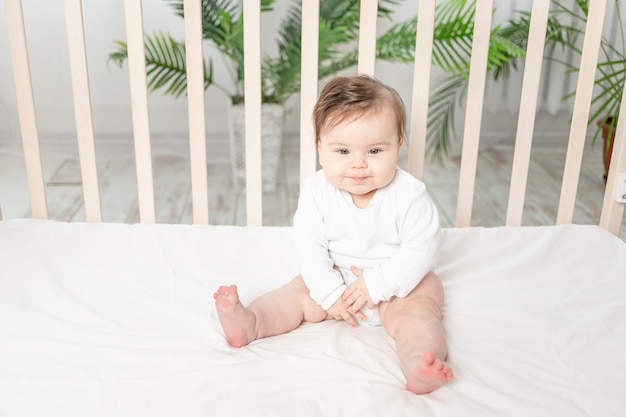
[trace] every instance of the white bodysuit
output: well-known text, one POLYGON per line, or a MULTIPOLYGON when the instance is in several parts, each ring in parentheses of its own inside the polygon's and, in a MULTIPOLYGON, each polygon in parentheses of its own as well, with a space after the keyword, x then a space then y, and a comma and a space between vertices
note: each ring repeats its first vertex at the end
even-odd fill
MULTIPOLYGON (((355 278, 350 270, 351 265, 364 269, 364 280, 372 300, 376 303, 389 300, 394 296, 405 297, 434 266, 439 245, 439 220, 436 208, 429 196, 423 183, 398 167, 391 184, 376 191, 367 208, 361 209, 355 206, 349 193, 338 189, 328 183, 321 169, 305 181, 294 218, 296 250, 301 274, 314 300, 325 310, 331 307, 355 278)), ((368 318, 373 316, 371 310, 365 307, 361 310, 368 318)))

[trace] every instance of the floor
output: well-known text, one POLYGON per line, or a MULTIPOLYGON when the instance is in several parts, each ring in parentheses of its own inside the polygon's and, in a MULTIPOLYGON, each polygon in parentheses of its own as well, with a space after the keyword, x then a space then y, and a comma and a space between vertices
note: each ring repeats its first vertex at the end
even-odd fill
MULTIPOLYGON (((504 224, 513 151, 510 146, 499 146, 482 150, 479 157, 472 222, 472 226, 499 226, 504 224)), ((532 152, 523 225, 549 225, 555 223, 563 168, 565 151, 558 149, 537 149, 532 152)), ((188 158, 173 154, 153 156, 157 223, 192 223, 191 194, 188 158)), ((107 222, 135 223, 139 221, 134 161, 131 157, 98 160, 103 219, 107 222)), ((48 158, 44 155, 43 164, 50 218, 63 221, 84 221, 79 165, 76 160, 57 155, 48 158)), ((208 165, 210 223, 245 225, 245 195, 234 191, 231 166, 227 163, 215 161, 208 165)), ((299 173, 297 152, 287 150, 282 155, 279 168, 277 192, 264 194, 264 224, 271 226, 289 226, 297 203, 299 173)), ((19 153, 0 152, 0 208, 5 219, 28 217, 30 212, 23 158, 19 153)), ((599 147, 586 150, 579 187, 578 200, 573 221, 580 224, 598 224, 604 190, 599 147)), ((451 158, 441 163, 433 162, 428 164, 425 171, 425 180, 432 197, 439 208, 442 226, 447 227, 454 225, 460 158, 451 158)), ((626 218, 619 236, 626 241, 626 218)))

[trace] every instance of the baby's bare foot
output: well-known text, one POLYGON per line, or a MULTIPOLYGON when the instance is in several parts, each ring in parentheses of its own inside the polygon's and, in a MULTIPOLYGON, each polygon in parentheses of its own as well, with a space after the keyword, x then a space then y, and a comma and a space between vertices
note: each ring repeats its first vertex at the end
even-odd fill
POLYGON ((229 344, 235 347, 241 347, 246 345, 256 338, 254 336, 256 318, 254 314, 243 306, 240 301, 236 285, 220 286, 214 294, 216 308, 220 322, 225 333, 226 338, 229 344))
POLYGON ((446 363, 435 357, 434 353, 429 351, 424 354, 420 362, 414 375, 407 375, 407 382, 406 389, 417 394, 423 394, 431 392, 438 388, 453 378, 453 372, 446 363))

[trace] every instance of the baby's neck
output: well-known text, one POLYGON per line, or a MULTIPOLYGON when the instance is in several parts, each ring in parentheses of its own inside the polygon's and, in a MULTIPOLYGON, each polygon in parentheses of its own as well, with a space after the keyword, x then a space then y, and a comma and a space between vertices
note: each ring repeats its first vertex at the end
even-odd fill
POLYGON ((351 196, 352 200, 356 207, 360 209, 364 209, 367 208, 377 190, 378 189, 375 189, 363 195, 359 195, 351 194, 351 196))

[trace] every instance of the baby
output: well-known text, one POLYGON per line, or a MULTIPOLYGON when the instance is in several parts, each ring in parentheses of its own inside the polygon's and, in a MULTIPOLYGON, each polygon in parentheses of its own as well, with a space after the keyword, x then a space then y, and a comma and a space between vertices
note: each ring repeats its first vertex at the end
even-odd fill
POLYGON ((402 367, 407 379, 406 388, 417 394, 431 392, 452 379, 454 373, 445 362, 447 347, 442 321, 444 290, 439 278, 432 270, 439 246, 439 221, 437 211, 422 182, 397 167, 405 129, 405 110, 401 99, 396 91, 370 76, 334 77, 323 89, 314 109, 314 120, 319 161, 322 169, 305 181, 294 218, 295 239, 300 275, 284 286, 261 296, 246 307, 240 302, 236 286, 221 286, 214 294, 217 312, 228 342, 239 348, 257 339, 289 332, 304 322, 320 322, 326 320, 342 320, 355 327, 360 324, 382 325, 395 342, 402 367))

